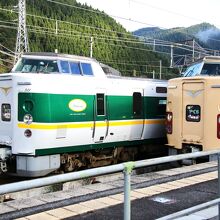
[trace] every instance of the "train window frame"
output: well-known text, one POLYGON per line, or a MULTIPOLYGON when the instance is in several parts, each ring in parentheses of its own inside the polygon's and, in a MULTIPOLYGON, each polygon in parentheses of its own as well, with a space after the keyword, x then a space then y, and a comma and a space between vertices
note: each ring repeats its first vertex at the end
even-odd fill
POLYGON ((1 108, 1 120, 4 122, 10 122, 11 120, 11 104, 7 103, 2 103, 1 108), (6 117, 3 115, 8 113, 9 114, 9 118, 6 117))
POLYGON ((69 61, 69 65, 71 73, 71 74, 76 75, 82 75, 82 70, 80 66, 80 63, 78 62, 69 61), (78 71, 77 69, 78 72, 73 72, 72 69, 72 64, 74 64, 78 67, 78 71))
POLYGON ((94 75, 91 63, 81 62, 80 64, 82 73, 84 74, 82 75, 89 76, 94 76, 94 75), (88 68, 89 66, 89 69, 86 69, 88 68), (87 68, 86 67, 87 65, 87 68))
POLYGON ((159 86, 157 86, 156 89, 156 93, 162 93, 166 94, 167 92, 167 87, 159 86))
POLYGON ((133 95, 133 116, 136 117, 141 117, 143 112, 143 104, 142 93, 140 92, 134 92, 133 95))
POLYGON ((106 103, 105 105, 106 101, 106 98, 105 93, 96 93, 96 115, 99 116, 105 116, 106 114, 106 103))
POLYGON ((24 73, 34 73, 32 74, 39 73, 44 73, 46 74, 51 73, 55 73, 59 72, 59 70, 58 61, 55 59, 45 59, 31 58, 27 58, 25 57, 19 60, 19 61, 12 70, 13 73, 17 72, 24 73))
POLYGON ((186 121, 191 122, 200 122, 201 120, 201 107, 200 105, 196 105, 188 104, 190 105, 186 105, 185 113, 185 117, 186 121), (198 115, 200 116, 197 118, 192 118, 192 115, 190 119, 188 112, 189 112, 189 107, 194 107, 194 112, 195 110, 199 111, 199 114, 195 113, 198 115), (198 109, 195 109, 196 108, 198 109))
POLYGON ((65 74, 71 74, 70 65, 69 61, 67 60, 61 60, 59 61, 60 69, 60 73, 65 74), (68 70, 64 72, 63 70, 64 70, 62 66, 62 63, 67 63, 68 65, 68 70))

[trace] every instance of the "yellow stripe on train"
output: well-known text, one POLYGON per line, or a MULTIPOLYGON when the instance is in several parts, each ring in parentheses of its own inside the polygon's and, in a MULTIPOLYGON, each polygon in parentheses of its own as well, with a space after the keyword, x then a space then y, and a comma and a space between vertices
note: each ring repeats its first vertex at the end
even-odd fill
POLYGON ((48 123, 49 124, 41 123, 34 123, 29 125, 22 123, 18 123, 18 127, 20 128, 31 129, 50 130, 57 129, 78 128, 93 128, 94 125, 98 127, 103 127, 109 124, 109 126, 127 126, 132 125, 151 124, 164 124, 165 120, 163 119, 148 119, 146 120, 137 120, 121 121, 93 122, 89 122, 71 123, 65 123, 61 124, 55 123, 56 124, 48 123))

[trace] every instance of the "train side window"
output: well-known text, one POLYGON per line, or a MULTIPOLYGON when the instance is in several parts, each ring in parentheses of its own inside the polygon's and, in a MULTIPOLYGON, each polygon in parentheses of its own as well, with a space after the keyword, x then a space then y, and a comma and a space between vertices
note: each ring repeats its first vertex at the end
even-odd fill
POLYGON ((97 115, 100 116, 106 115, 105 114, 105 94, 103 93, 97 93, 96 96, 96 105, 97 105, 96 107, 97 111, 97 115))
POLYGON ((166 100, 162 99, 163 100, 159 100, 158 107, 158 115, 161 116, 165 116, 166 114, 166 100))
POLYGON ((88 75, 93 76, 93 72, 92 69, 91 64, 87 63, 81 63, 82 71, 83 71, 83 75, 88 75))
POLYGON ((137 92, 134 92, 133 95, 133 115, 137 117, 142 115, 142 107, 143 109, 142 102, 142 97, 141 93, 137 92))
POLYGON ((60 61, 61 71, 61 73, 65 73, 70 74, 69 62, 67 61, 60 61))
POLYGON ((156 87, 156 93, 167 93, 167 87, 156 87))
POLYGON ((81 75, 81 73, 79 63, 70 62, 70 65, 71 73, 75 75, 81 75))

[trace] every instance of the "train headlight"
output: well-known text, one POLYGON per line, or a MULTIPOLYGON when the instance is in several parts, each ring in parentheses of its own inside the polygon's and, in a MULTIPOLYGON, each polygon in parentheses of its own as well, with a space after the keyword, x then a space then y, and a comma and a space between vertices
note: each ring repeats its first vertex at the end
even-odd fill
POLYGON ((25 114, 23 119, 24 123, 29 125, 30 124, 33 122, 33 118, 30 114, 26 114, 26 116, 25 114))
POLYGON ((166 117, 166 128, 167 134, 172 134, 173 130, 173 116, 172 112, 167 112, 166 117))
POLYGON ((218 114, 217 117, 217 138, 220 139, 220 114, 218 114))
POLYGON ((24 132, 25 137, 27 137, 28 138, 32 136, 32 131, 30 129, 26 129, 24 132))
POLYGON ((170 122, 172 121, 172 113, 168 113, 167 116, 167 121, 170 122))
POLYGON ((2 111, 1 115, 2 121, 11 121, 11 105, 9 104, 2 104, 1 109, 1 113, 2 111))

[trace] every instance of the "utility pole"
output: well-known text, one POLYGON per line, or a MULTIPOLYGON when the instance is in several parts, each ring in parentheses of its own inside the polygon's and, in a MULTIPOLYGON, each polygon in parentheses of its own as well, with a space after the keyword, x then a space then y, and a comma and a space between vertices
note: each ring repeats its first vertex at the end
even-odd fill
POLYGON ((174 46, 175 45, 171 44, 171 48, 170 61, 170 67, 173 68, 173 52, 174 46))
POLYGON ((56 44, 55 53, 58 53, 58 22, 56 19, 55 24, 55 30, 56 40, 56 44))
POLYGON ((18 7, 19 12, 18 27, 17 33, 16 48, 15 52, 16 56, 15 57, 15 62, 14 60, 15 64, 20 57, 22 53, 27 52, 29 51, 28 38, 27 34, 26 21, 26 0, 19 0, 18 7))
POLYGON ((195 60, 195 39, 193 39, 193 49, 192 58, 192 62, 196 61, 195 60))
POLYGON ((154 38, 153 45, 153 50, 155 53, 156 47, 156 40, 154 38))
POLYGON ((90 40, 90 56, 92 59, 93 55, 93 37, 91 37, 90 40))
POLYGON ((162 77, 162 60, 160 60, 159 62, 160 66, 159 77, 160 80, 162 77))
POLYGON ((55 26, 55 34, 58 35, 58 21, 56 19, 55 26))

